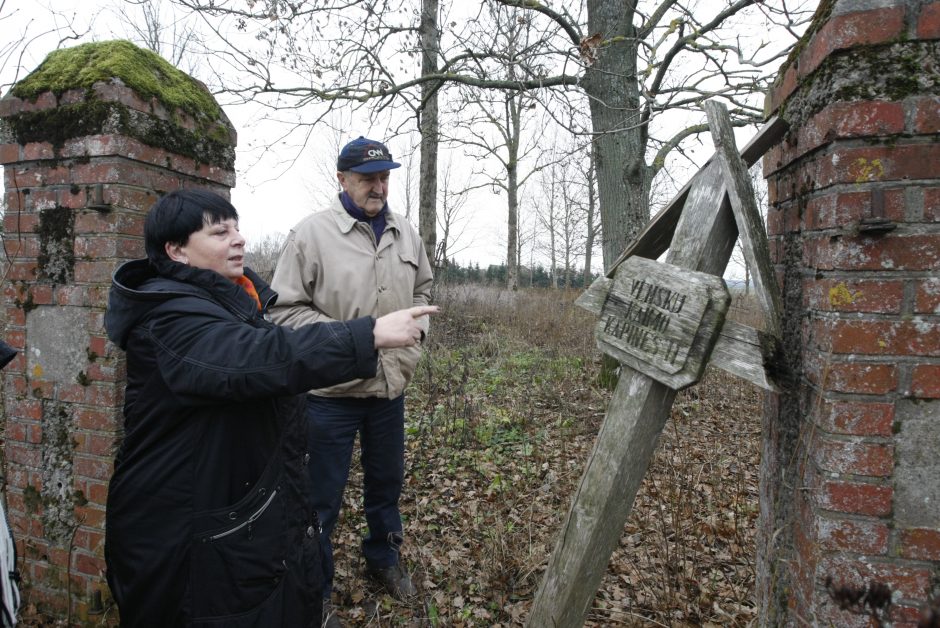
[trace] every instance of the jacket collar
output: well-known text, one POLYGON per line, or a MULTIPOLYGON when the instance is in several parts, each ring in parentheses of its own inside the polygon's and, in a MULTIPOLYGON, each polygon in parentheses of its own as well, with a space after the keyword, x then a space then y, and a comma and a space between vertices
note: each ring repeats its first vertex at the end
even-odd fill
MULTIPOLYGON (((344 235, 349 233, 356 225, 358 221, 348 213, 339 198, 338 194, 334 196, 329 209, 333 216, 336 223, 340 230, 344 235)), ((386 220, 387 230, 394 230, 396 233, 400 231, 397 215, 389 208, 386 213, 386 220)))

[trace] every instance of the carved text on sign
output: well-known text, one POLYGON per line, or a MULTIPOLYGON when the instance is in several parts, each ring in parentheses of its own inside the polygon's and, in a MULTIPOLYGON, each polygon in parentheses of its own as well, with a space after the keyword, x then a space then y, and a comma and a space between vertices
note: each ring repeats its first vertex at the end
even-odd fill
POLYGON ((614 357, 671 386, 683 387, 697 380, 701 372, 701 359, 708 343, 700 341, 707 333, 709 338, 727 309, 727 291, 721 279, 704 273, 697 273, 643 258, 635 257, 625 260, 618 269, 602 305, 596 332, 600 348, 614 357), (704 324, 708 329, 700 329, 704 324))

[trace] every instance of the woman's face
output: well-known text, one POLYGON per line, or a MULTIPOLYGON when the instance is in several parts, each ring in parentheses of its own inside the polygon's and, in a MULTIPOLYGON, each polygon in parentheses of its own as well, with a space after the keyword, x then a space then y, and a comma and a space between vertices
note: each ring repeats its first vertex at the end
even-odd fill
POLYGON ((240 234, 237 221, 232 218, 211 224, 204 222, 202 229, 190 235, 185 245, 166 243, 166 252, 172 260, 195 267, 212 270, 233 281, 243 275, 244 248, 245 240, 240 234))

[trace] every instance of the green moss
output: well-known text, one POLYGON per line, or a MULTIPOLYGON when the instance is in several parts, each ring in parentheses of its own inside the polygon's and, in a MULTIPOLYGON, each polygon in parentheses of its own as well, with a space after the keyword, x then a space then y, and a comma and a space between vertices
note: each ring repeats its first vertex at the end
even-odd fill
POLYGON ((91 380, 84 371, 80 371, 76 377, 76 380, 79 385, 86 387, 91 384, 91 380))
POLYGON ((178 108, 198 118, 205 117, 216 121, 222 112, 210 93, 197 81, 174 67, 155 53, 138 47, 129 41, 116 40, 90 43, 52 52, 38 68, 13 88, 12 95, 25 99, 34 99, 47 91, 59 95, 71 89, 89 89, 97 82, 118 79, 145 99, 154 97, 171 110, 178 108))
POLYGON ((42 503, 42 499, 38 490, 31 485, 27 485, 23 492, 24 505, 25 505, 27 511, 34 514, 38 512, 42 503))
POLYGON ((73 495, 73 500, 74 504, 78 507, 82 507, 88 504, 88 500, 84 494, 82 490, 77 490, 73 495))
POLYGON ((38 307, 34 302, 32 293, 27 289, 21 288, 17 297, 14 298, 14 303, 15 307, 22 309, 24 313, 28 313, 37 307, 38 307))
MULTIPOLYGON (((173 67, 155 53, 142 49, 127 41, 110 41, 87 44, 54 52, 32 73, 15 86, 11 93, 18 98, 33 99, 48 92, 58 95, 73 89, 85 90, 84 101, 32 112, 26 112, 4 119, 4 123, 18 143, 49 142, 57 152, 69 139, 107 133, 126 135, 149 145, 191 158, 199 164, 209 164, 231 170, 234 166, 234 152, 230 136, 230 127, 216 101, 201 83, 173 67), (156 99, 169 111, 171 119, 165 120, 146 112, 138 111, 118 102, 100 100, 91 87, 101 81, 119 81, 145 100, 156 99), (184 112, 195 120, 195 130, 189 130, 179 123, 177 112, 184 112)), ((83 157, 74 157, 79 163, 83 157)))
MULTIPOLYGON (((104 133, 116 133, 137 139, 148 145, 162 148, 172 153, 189 157, 200 163, 206 163, 230 170, 234 165, 234 152, 228 140, 226 127, 215 124, 208 127, 205 132, 192 132, 169 121, 159 119, 134 111, 119 103, 92 100, 34 112, 26 112, 7 118, 5 122, 18 143, 22 145, 33 142, 49 142, 57 152, 69 139, 104 133)), ((87 157, 77 157, 76 162, 88 161, 87 157)))

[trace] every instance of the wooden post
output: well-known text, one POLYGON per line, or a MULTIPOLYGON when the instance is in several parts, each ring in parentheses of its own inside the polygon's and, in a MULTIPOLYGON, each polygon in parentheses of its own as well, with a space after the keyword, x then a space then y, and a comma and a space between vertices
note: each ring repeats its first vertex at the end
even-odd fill
MULTIPOLYGON (((678 387, 692 384, 697 377, 675 381, 656 371, 670 368, 659 360, 649 360, 650 364, 639 364, 625 355, 629 348, 620 347, 621 351, 611 351, 624 365, 594 448, 574 497, 532 608, 527 624, 532 628, 581 626, 631 510, 636 494, 649 466, 655 446, 668 418, 678 387)), ((669 230, 675 225, 666 263, 691 271, 721 276, 730 258, 738 233, 734 214, 726 192, 724 169, 720 159, 712 159, 683 191, 681 216, 670 218, 669 230)), ((689 354, 701 357, 703 367, 719 338, 718 330, 723 327, 724 311, 716 307, 703 320, 700 330, 690 342, 689 354)), ((579 304, 601 316, 612 311, 609 300, 623 267, 612 269, 613 279, 601 279, 578 300, 579 304)), ((737 332, 726 343, 744 342, 759 346, 760 340, 737 332)), ((599 345, 609 344, 599 334, 599 345)), ((611 329, 606 323, 599 331, 611 329)))

